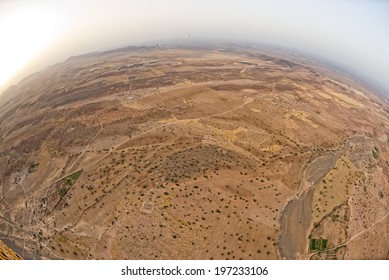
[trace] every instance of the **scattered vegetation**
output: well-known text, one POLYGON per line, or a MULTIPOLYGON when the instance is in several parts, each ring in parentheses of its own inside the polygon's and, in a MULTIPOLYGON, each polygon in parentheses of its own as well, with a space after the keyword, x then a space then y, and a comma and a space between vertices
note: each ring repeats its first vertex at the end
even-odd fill
MULTIPOLYGON (((334 100, 326 97, 341 91, 338 84, 320 79, 318 75, 299 66, 267 57, 253 58, 236 68, 226 67, 224 62, 189 59, 171 68, 171 61, 166 61, 153 52, 154 60, 140 65, 135 51, 125 64, 122 54, 114 64, 110 60, 89 71, 90 65, 80 65, 53 80, 64 79, 60 89, 53 84, 50 99, 37 94, 37 100, 47 100, 49 108, 57 108, 31 124, 31 130, 38 131, 40 123, 49 128, 17 145, 11 141, 5 147, 20 154, 20 160, 6 154, 0 156, 0 172, 5 165, 5 178, 11 177, 28 191, 47 186, 30 197, 34 200, 6 210, 16 217, 33 217, 24 227, 37 232, 41 225, 45 231, 33 238, 48 237, 36 243, 36 253, 47 257, 48 249, 62 258, 168 259, 195 258, 204 259, 272 259, 277 257, 277 238, 280 234, 282 211, 289 197, 298 190, 305 167, 316 158, 347 150, 346 155, 319 181, 314 193, 312 219, 315 226, 309 237, 309 250, 320 257, 341 259, 345 249, 332 249, 346 240, 359 224, 365 229, 372 225, 371 217, 379 217, 379 207, 368 207, 387 196, 386 169, 377 170, 370 179, 363 177, 367 168, 381 166, 388 157, 381 143, 352 137, 358 129, 351 123, 334 124, 326 119, 322 104, 329 107, 334 100), (38 170, 39 163, 24 166, 39 157, 42 178, 23 177, 27 168, 30 174, 38 170), (82 78, 88 85, 81 88, 69 87, 68 80, 73 77, 82 78), (292 68, 303 75, 279 75, 285 68, 292 68), (325 92, 313 90, 308 96, 302 93, 303 89, 325 87, 325 92), (89 232, 110 232, 99 241, 89 232), (234 82, 238 74, 245 79, 253 79, 251 83, 234 82), (381 160, 371 164, 370 150, 374 145, 372 157, 381 160), (150 72, 150 64, 160 75, 156 76, 150 72), (186 87, 186 80, 199 85, 186 87), (68 174, 70 166, 79 171, 68 174), (354 143, 363 141, 359 150, 354 143), (62 110, 68 103, 72 110, 62 110), (100 98, 89 103, 91 96, 100 98), (81 179, 84 166, 89 166, 81 179), (200 86, 211 81, 218 83, 200 86), (78 226, 86 222, 90 227, 78 226), (53 166, 63 166, 61 171, 53 166), (95 79, 105 81, 96 84, 95 79)), ((343 102, 331 107, 331 117, 342 120, 358 118, 360 111, 356 110, 344 118, 343 102)), ((7 198, 19 202, 21 188, 13 188, 7 198)))

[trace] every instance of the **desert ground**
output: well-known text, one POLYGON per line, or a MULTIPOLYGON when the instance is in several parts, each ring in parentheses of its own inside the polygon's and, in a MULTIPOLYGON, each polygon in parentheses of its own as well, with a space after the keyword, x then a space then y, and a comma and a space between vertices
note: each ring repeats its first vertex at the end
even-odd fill
POLYGON ((0 238, 23 258, 44 259, 389 259, 389 103, 355 80, 318 63, 286 52, 265 49, 226 47, 166 47, 134 47, 73 57, 24 79, 21 83, 10 88, 0 96, 0 238))

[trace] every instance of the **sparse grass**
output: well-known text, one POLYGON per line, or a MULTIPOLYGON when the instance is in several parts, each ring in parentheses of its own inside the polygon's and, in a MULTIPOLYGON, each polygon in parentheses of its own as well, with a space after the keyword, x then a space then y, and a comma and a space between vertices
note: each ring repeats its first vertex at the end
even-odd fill
POLYGON ((33 173, 37 171, 39 166, 39 163, 35 163, 31 164, 29 168, 28 173, 33 173))
POLYGON ((59 190, 60 199, 61 198, 62 199, 66 194, 68 190, 67 188, 63 187, 59 190))
POLYGON ((377 147, 374 147, 372 150, 372 155, 374 159, 378 159, 379 155, 379 151, 378 151, 377 147))
POLYGON ((72 186, 77 180, 80 176, 83 170, 79 170, 79 171, 73 173, 64 179, 64 180, 68 185, 72 186))

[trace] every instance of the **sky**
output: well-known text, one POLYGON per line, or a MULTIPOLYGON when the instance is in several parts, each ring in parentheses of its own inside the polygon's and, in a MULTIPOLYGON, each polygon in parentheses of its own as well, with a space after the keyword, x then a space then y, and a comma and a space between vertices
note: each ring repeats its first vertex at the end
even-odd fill
POLYGON ((62 61, 72 56, 95 51, 106 50, 139 44, 149 41, 187 39, 189 33, 192 40, 215 41, 246 41, 294 49, 329 60, 358 73, 389 90, 389 0, 274 0, 270 1, 258 0, 135 0, 0 0, 0 93, 23 78, 48 66, 62 61))

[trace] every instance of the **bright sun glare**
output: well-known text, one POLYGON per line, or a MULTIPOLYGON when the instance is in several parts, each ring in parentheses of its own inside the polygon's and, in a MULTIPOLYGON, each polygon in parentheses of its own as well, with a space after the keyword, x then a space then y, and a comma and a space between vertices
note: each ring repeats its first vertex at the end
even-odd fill
POLYGON ((0 17, 0 36, 1 40, 0 49, 0 87, 4 86, 14 75, 33 59, 58 38, 62 29, 64 22, 59 13, 55 13, 49 6, 45 5, 28 4, 27 1, 18 4, 10 5, 4 14, 0 17))

